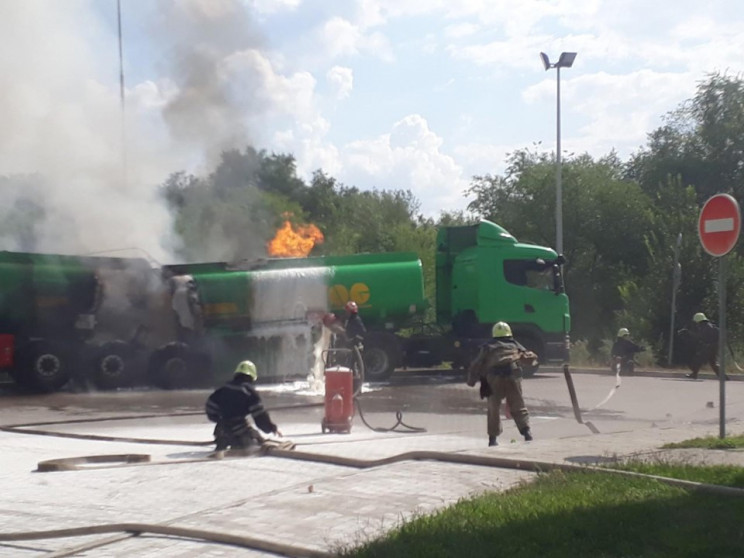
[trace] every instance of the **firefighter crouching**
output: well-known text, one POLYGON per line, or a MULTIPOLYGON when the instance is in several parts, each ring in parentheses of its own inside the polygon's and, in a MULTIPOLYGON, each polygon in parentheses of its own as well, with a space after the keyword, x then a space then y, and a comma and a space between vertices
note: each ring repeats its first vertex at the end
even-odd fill
POLYGON ((208 397, 205 407, 206 414, 209 420, 216 423, 214 430, 214 435, 217 453, 229 449, 244 450, 262 445, 266 440, 259 432, 248 424, 247 415, 251 415, 257 427, 266 433, 271 433, 282 436, 277 426, 272 422, 268 412, 264 408, 260 397, 253 384, 257 379, 257 370, 253 362, 245 360, 239 363, 236 369, 232 380, 216 390, 208 397))
POLYGON ((487 426, 489 447, 498 445, 497 438, 502 432, 500 413, 501 402, 504 398, 520 433, 527 442, 533 439, 529 423, 529 414, 523 399, 521 385, 521 366, 528 363, 533 365, 538 356, 533 352, 529 351, 513 338, 510 326, 505 322, 497 322, 492 329, 492 340, 482 345, 479 354, 468 369, 467 385, 473 387, 480 380, 480 398, 488 397, 487 426))

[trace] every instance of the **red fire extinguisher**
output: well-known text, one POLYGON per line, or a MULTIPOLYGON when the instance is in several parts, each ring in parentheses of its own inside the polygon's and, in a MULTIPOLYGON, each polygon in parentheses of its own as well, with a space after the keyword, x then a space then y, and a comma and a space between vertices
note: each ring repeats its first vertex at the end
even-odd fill
POLYGON ((352 370, 346 367, 334 366, 325 370, 325 397, 324 401, 325 415, 321 424, 323 431, 350 433, 354 412, 353 393, 353 375, 352 370))

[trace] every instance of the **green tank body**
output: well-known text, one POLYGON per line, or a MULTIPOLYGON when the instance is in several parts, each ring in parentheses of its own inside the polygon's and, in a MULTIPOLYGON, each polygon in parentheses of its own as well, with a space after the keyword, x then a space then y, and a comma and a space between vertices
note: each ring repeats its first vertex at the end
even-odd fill
POLYGON ((398 327, 412 316, 419 314, 427 307, 424 291, 421 263, 415 253, 394 253, 390 254, 364 254, 347 256, 280 259, 254 262, 242 269, 238 266, 207 264, 169 266, 178 275, 186 274, 193 279, 203 317, 205 327, 237 329, 305 319, 309 313, 342 311, 347 301, 357 302, 362 319, 372 327, 398 327))

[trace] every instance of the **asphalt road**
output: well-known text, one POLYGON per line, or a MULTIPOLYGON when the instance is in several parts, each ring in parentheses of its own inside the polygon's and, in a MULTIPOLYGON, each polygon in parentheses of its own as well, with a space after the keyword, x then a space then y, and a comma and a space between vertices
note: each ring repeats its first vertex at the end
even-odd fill
MULTIPOLYGON (((574 371, 573 378, 582 423, 578 423, 563 373, 558 370, 545 369, 533 377, 523 381, 523 390, 536 436, 557 438, 585 433, 587 428, 607 433, 657 426, 686 424, 714 424, 720 421, 720 385, 712 375, 696 381, 685 378, 683 372, 638 372, 635 376, 617 378, 606 371, 574 371)), ((415 426, 417 417, 424 414, 430 429, 445 432, 450 430, 485 432, 485 402, 479 399, 477 388, 467 388, 460 373, 451 371, 399 371, 386 383, 366 384, 357 404, 370 426, 383 428, 394 425, 396 413, 400 412, 405 423, 415 426)), ((121 414, 165 415, 202 413, 209 390, 173 390, 141 389, 112 392, 58 393, 38 395, 21 394, 10 385, 0 389, 0 424, 6 425, 121 414)), ((316 421, 319 426, 323 415, 322 394, 308 392, 306 384, 296 383, 259 385, 265 403, 278 423, 316 421)), ((726 421, 734 427, 744 419, 744 382, 738 378, 726 383, 725 411, 726 421)), ((358 419, 355 428, 366 427, 358 419)))

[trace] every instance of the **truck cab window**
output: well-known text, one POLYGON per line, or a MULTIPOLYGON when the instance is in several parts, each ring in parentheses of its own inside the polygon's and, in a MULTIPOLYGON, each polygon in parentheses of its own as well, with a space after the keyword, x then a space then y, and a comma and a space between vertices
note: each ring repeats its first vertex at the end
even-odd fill
POLYGON ((512 284, 540 290, 554 290, 555 283, 554 272, 554 267, 541 260, 505 260, 503 266, 505 279, 512 284))

